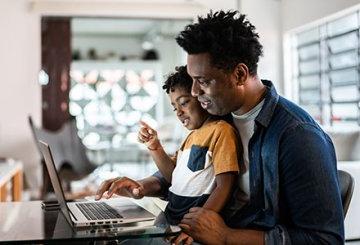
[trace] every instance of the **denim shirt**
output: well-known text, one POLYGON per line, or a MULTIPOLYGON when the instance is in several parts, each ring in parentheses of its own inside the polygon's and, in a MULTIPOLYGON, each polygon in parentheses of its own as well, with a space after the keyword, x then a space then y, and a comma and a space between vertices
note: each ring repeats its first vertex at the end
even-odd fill
MULTIPOLYGON (((270 81, 262 80, 267 89, 263 107, 255 120, 255 130, 248 147, 249 155, 250 201, 244 206, 239 194, 242 190, 236 187, 230 202, 227 204, 224 218, 228 226, 235 228, 257 229, 265 231, 265 244, 344 244, 344 220, 339 186, 338 181, 335 151, 331 139, 312 118, 308 113, 293 103, 278 95, 274 87, 270 81)), ((165 188, 166 183, 160 178, 165 188)), ((159 173, 154 175, 160 177, 159 173)))

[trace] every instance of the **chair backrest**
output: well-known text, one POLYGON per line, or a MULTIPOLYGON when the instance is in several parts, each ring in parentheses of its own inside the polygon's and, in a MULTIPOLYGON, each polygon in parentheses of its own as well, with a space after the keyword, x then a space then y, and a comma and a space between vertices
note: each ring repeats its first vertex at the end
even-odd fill
POLYGON ((89 160, 86 154, 86 149, 82 142, 77 133, 76 123, 74 119, 70 120, 64 124, 60 130, 54 132, 39 128, 35 126, 30 116, 29 119, 29 124, 33 133, 34 139, 40 154, 39 140, 46 142, 51 148, 56 168, 59 171, 64 164, 70 165, 73 170, 79 177, 84 176, 90 173, 94 170, 96 166, 91 162, 89 160))
POLYGON ((350 204, 354 189, 354 180, 352 176, 347 172, 342 170, 338 170, 338 176, 341 194, 342 203, 343 207, 344 217, 345 218, 348 208, 350 204))

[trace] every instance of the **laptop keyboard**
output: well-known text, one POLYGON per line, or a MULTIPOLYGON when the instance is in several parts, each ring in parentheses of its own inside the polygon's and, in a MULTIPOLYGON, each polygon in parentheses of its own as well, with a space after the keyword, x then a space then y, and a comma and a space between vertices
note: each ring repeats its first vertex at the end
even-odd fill
POLYGON ((88 220, 93 220, 110 219, 114 219, 123 218, 116 210, 107 204, 103 202, 94 203, 92 202, 90 203, 76 203, 76 205, 88 220))

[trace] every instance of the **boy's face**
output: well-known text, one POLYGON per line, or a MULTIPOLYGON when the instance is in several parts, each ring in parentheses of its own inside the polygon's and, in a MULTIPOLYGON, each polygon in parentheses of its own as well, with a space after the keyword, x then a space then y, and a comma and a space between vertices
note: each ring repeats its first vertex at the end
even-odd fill
POLYGON ((191 93, 180 87, 175 87, 174 91, 170 91, 169 95, 171 103, 178 118, 187 129, 192 130, 200 128, 209 116, 206 110, 202 108, 199 102, 195 97, 191 96, 191 93))

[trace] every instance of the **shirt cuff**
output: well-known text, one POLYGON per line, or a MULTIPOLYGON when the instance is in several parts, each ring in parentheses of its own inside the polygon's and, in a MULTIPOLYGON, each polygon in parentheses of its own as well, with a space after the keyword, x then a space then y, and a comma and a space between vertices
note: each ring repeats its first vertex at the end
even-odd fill
POLYGON ((287 231, 285 227, 280 225, 279 225, 274 228, 266 232, 265 233, 265 245, 290 245, 291 243, 291 241, 287 231))

